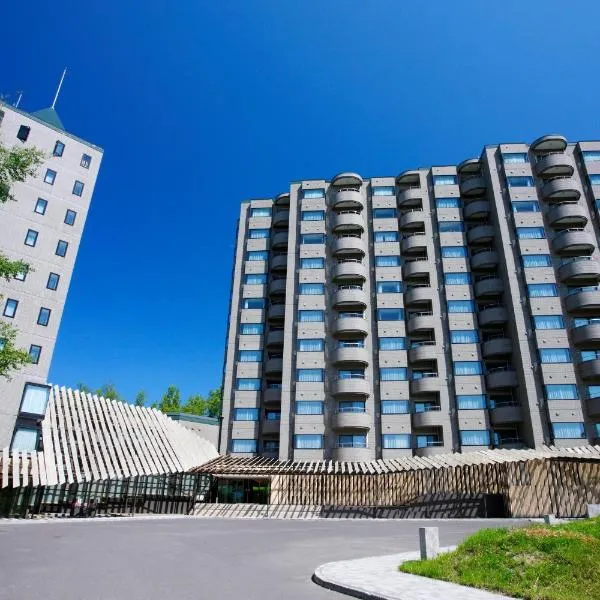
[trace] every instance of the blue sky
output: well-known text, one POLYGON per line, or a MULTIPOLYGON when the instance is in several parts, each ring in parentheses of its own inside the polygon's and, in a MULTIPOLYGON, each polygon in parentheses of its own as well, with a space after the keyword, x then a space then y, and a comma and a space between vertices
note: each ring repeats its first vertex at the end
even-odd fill
POLYGON ((129 399, 142 387, 154 401, 171 382, 181 387, 183 397, 219 386, 221 378, 235 227, 241 199, 273 196, 287 188, 290 180, 331 177, 341 170, 355 170, 364 176, 393 175, 409 167, 453 163, 478 154, 484 144, 531 140, 545 133, 559 132, 571 139, 599 139, 600 81, 598 74, 600 5, 592 2, 518 1, 495 3, 467 0, 427 2, 323 0, 317 1, 246 0, 185 2, 109 0, 100 3, 32 2, 7 4, 3 11, 5 56, 0 65, 0 93, 26 90, 21 107, 32 111, 50 104, 62 67, 70 68, 57 108, 68 130, 106 149, 64 315, 50 378, 61 385, 114 383, 129 399))

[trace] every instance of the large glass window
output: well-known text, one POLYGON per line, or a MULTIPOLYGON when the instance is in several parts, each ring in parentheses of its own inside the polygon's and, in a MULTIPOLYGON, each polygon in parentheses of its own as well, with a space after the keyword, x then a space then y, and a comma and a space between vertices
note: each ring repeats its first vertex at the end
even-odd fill
POLYGON ((435 446, 439 446, 443 445, 443 441, 438 434, 422 434, 416 436, 416 447, 419 448, 435 446))
POLYGON ((558 296, 558 293, 556 285, 552 283, 546 283, 542 284, 527 284, 528 296, 532 298, 539 297, 554 297, 558 296))
POLYGON ((582 151, 582 155, 585 162, 589 162, 600 161, 600 151, 582 151))
POLYGON ((517 227, 516 231, 518 239, 545 239, 545 231, 543 227, 517 227))
POLYGON ((457 175, 433 175, 433 182, 434 186, 443 185, 452 185, 457 184, 457 175))
POLYGON ((393 267, 400 266, 401 263, 400 256, 392 255, 394 256, 375 256, 375 265, 378 267, 393 267))
POLYGON ((236 378, 236 390, 241 391, 257 391, 261 389, 261 380, 258 378, 236 378))
POLYGON ((457 402, 457 406, 459 410, 481 410, 487 408, 487 399, 485 394, 478 394, 474 395, 457 395, 456 398, 457 402))
POLYGON ((590 174, 589 176, 590 184, 593 185, 600 185, 600 174, 590 174))
POLYGON ((463 205, 460 198, 449 197, 447 198, 436 198, 435 203, 437 209, 446 208, 459 208, 463 205))
POLYGON ((21 413, 36 415, 44 415, 49 397, 50 387, 41 385, 28 383, 25 386, 22 400, 20 410, 21 413))
POLYGON ((305 269, 324 269, 324 258, 318 257, 316 258, 302 258, 300 261, 300 268, 305 269))
POLYGON ((319 434, 296 434, 294 437, 294 449, 319 449, 323 448, 323 435, 319 434))
POLYGON ((315 189, 304 189, 303 192, 303 198, 307 199, 314 198, 323 198, 325 195, 325 190, 322 188, 319 188, 315 189))
POLYGON ((587 392, 588 398, 592 399, 600 397, 600 385, 589 385, 587 388, 587 392))
POLYGON ((255 453, 257 450, 257 440, 253 439, 233 439, 231 442, 231 453, 255 453))
POLYGON ((509 187, 536 187, 534 182, 533 177, 527 176, 507 176, 507 182, 509 187))
POLYGON ((250 212, 250 216, 253 217, 270 217, 272 213, 272 208, 268 207, 262 207, 260 208, 252 208, 250 212))
POLYGON ((560 329, 564 328, 564 320, 562 316, 558 315, 540 315, 538 316, 534 316, 533 319, 534 329, 538 330, 551 329, 560 329))
POLYGON ((447 307, 448 313, 471 313, 475 312, 475 303, 471 300, 448 300, 447 303, 447 307))
POLYGON ((296 381, 301 382, 324 382, 324 369, 297 369, 296 381))
POLYGON ((438 230, 440 233, 453 232, 464 232, 464 223, 460 221, 438 221, 438 230))
POLYGON ((528 163, 528 157, 527 153, 515 152, 511 153, 502 153, 502 159, 505 164, 511 164, 528 163))
POLYGON ((408 414, 410 411, 410 402, 407 400, 381 400, 381 410, 382 414, 408 414))
POLYGON ((318 415, 323 414, 323 401, 297 401, 295 406, 296 406, 295 414, 303 414, 318 415))
POLYGON ((337 440, 337 444, 339 448, 367 448, 367 438, 366 434, 339 434, 337 440))
POLYGON ((263 309, 265 306, 265 298, 244 298, 242 307, 245 309, 263 309))
POLYGON ((488 430, 461 430, 460 433, 461 446, 490 446, 490 434, 488 430))
POLYGON ((526 201, 514 201, 510 204, 512 204, 512 209, 514 213, 535 212, 540 212, 540 206, 538 202, 531 200, 526 201))
POLYGON ((320 283, 300 283, 299 286, 299 294, 304 295, 324 295, 324 284, 320 283))
POLYGON ((266 261, 268 258, 268 251, 248 251, 246 254, 246 260, 249 261, 266 261))
POLYGON ((401 367, 381 367, 379 371, 380 371, 380 381, 407 381, 407 368, 401 367))
POLYGON ((235 408, 233 412, 233 421, 259 421, 259 408, 235 408))
POLYGON ((321 221, 325 220, 325 212, 321 210, 316 210, 312 211, 301 211, 301 221, 321 221))
POLYGON ((321 233, 309 233, 307 234, 302 234, 300 242, 302 244, 325 244, 325 234, 321 233))
POLYGON ((77 214, 74 210, 67 209, 65 213, 64 223, 68 225, 73 226, 75 223, 76 218, 77 214))
POLYGON ((551 256, 547 254, 534 254, 530 255, 522 255, 522 263, 524 268, 539 268, 552 266, 551 256))
POLYGON ((404 309, 396 308, 381 308, 377 310, 377 321, 399 321, 404 320, 404 309))
POLYGON ((379 337, 379 351, 389 351, 402 350, 406 349, 406 341, 404 337, 379 337))
POLYGON ((267 274, 246 274, 244 277, 244 285, 265 285, 267 282, 267 274))
POLYGON ((453 363, 454 376, 463 376, 482 375, 482 366, 480 362, 476 361, 457 361, 453 363))
POLYGON ((320 310, 298 310, 298 322, 324 322, 324 311, 320 310))
POLYGON ((44 182, 50 185, 53 185, 55 181, 57 173, 53 170, 51 169, 47 169, 45 174, 44 177, 44 182))
POLYGON ((467 285, 471 283, 471 274, 466 272, 460 272, 456 273, 444 273, 444 284, 448 286, 459 285, 467 285))
POLYGON ((49 323, 51 313, 51 309, 45 307, 41 307, 39 311, 37 322, 37 324, 43 326, 47 326, 49 323))
POLYGON ((313 352, 322 351, 324 350, 324 339, 297 339, 297 350, 301 352, 309 351, 313 352))
POLYGON ((346 401, 340 401, 338 404, 338 412, 342 413, 347 412, 358 413, 362 413, 366 412, 366 406, 364 400, 348 400, 346 401))
POLYGON ((553 433, 555 439, 581 439, 585 438, 585 428, 583 422, 571 422, 567 423, 552 423, 553 433))
POLYGON ((238 355, 238 362, 262 362, 262 350, 239 350, 238 355))
POLYGON ((57 288, 59 283, 60 277, 60 275, 56 273, 50 273, 48 279, 46 288, 55 291, 57 288))
POLYGON ((5 303, 3 312, 3 316, 11 318, 15 317, 18 305, 18 300, 8 298, 5 303))
POLYGON ((411 449, 411 438, 410 434, 382 434, 382 445, 383 449, 411 449))
POLYGON ((372 186, 372 196, 393 196, 395 193, 395 188, 392 186, 372 186))
POLYGON ((248 237, 251 239, 264 239, 269 238, 270 234, 270 233, 269 229, 258 229, 254 228, 256 229, 249 229, 249 233, 248 237))
POLYGON ((263 323, 244 323, 240 325, 240 335, 259 335, 263 334, 264 328, 263 323))
POLYGON ((392 293, 402 293, 402 283, 399 281, 377 281, 377 293, 383 294, 392 293))
POLYGON ((575 384, 549 384, 545 386, 546 400, 575 400, 579 399, 577 387, 575 384))
POLYGON ((547 348, 543 349, 538 350, 540 362, 545 364, 552 363, 568 363, 572 362, 571 351, 567 348, 547 348))
POLYGON ((399 233, 395 231, 377 231, 374 235, 374 242, 397 242, 399 239, 399 233))
POLYGON ((11 445, 11 450, 29 451, 32 452, 38 450, 38 444, 39 432, 36 428, 26 427, 17 427, 15 431, 11 445))
POLYGON ((451 330, 451 344, 467 344, 478 343, 479 339, 478 330, 451 330))
POLYGON ((397 218, 397 210, 394 208, 374 208, 373 211, 373 219, 388 218, 397 218))
POLYGON ((25 239, 24 244, 31 247, 35 247, 37 242, 38 236, 38 232, 34 230, 30 229, 27 232, 25 239))
POLYGON ((441 252, 442 258, 460 258, 468 256, 467 252, 467 248, 464 246, 441 246, 441 252))

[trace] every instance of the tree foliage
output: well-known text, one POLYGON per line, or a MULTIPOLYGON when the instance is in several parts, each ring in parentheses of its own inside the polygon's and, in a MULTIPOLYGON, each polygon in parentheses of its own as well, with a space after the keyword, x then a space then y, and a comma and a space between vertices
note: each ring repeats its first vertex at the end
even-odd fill
POLYGON ((30 268, 28 264, 21 260, 13 261, 9 260, 6 256, 0 253, 0 278, 3 278, 8 281, 12 280, 18 274, 26 272, 30 270, 30 268))
POLYGON ((99 388, 95 390, 83 383, 78 383, 77 388, 81 392, 82 392, 104 397, 104 398, 123 402, 125 401, 120 394, 113 383, 105 383, 99 388))
POLYGON ((14 196, 11 192, 12 185, 17 182, 23 182, 29 176, 35 176, 37 172, 37 168, 43 161, 45 157, 44 153, 35 147, 14 147, 9 149, 0 144, 0 203, 4 203, 10 200, 15 200, 14 196))
POLYGON ((140 407, 144 407, 146 402, 146 394, 144 390, 140 390, 136 396, 134 403, 134 405, 140 407))
POLYGON ((178 387, 174 385, 170 385, 166 392, 158 403, 153 404, 152 406, 165 413, 170 412, 181 412, 180 391, 178 387))
POLYGON ((7 323, 0 322, 0 377, 10 378, 10 373, 21 368, 25 365, 31 362, 28 352, 15 346, 17 331, 7 323))
POLYGON ((213 390, 209 391, 208 397, 204 398, 198 394, 190 396, 182 408, 182 412, 192 414, 203 416, 218 417, 221 412, 221 397, 222 399, 221 387, 213 390))

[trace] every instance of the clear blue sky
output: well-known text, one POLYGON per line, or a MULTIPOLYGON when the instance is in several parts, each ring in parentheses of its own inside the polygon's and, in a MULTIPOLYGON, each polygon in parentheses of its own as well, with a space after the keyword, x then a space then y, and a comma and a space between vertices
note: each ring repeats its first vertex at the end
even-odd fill
POLYGON ((483 145, 505 141, 530 141, 544 133, 559 132, 571 139, 599 139, 600 4, 589 1, 480 1, 321 0, 315 1, 257 0, 172 2, 156 1, 52 2, 8 2, 3 9, 3 58, 0 65, 0 92, 25 89, 22 109, 35 110, 50 104, 62 67, 70 68, 57 109, 68 130, 105 148, 105 155, 70 291, 51 372, 51 381, 65 385, 114 383, 130 400, 143 387, 154 401, 171 382, 180 386, 183 397, 220 385, 236 219, 241 199, 272 196, 286 189, 292 179, 329 178, 341 170, 354 170, 365 176, 394 175, 404 169, 433 164, 452 164, 479 153, 483 145))

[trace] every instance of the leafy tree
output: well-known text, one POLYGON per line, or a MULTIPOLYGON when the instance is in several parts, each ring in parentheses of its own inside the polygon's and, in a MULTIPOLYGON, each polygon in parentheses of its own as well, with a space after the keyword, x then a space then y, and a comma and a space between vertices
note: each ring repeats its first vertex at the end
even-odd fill
POLYGON ((32 362, 27 351, 15 347, 15 341, 17 333, 15 329, 6 323, 0 321, 0 377, 9 378, 11 372, 19 369, 26 364, 32 362))
POLYGON ((85 384, 81 382, 77 384, 77 388, 80 392, 87 393, 93 393, 90 387, 85 384))
POLYGON ((141 390, 140 390, 136 396, 134 404, 139 407, 144 407, 146 402, 146 395, 145 391, 141 390))
POLYGON ((182 412, 191 414, 200 415, 205 415, 207 411, 207 402, 200 394, 196 394, 189 397, 187 401, 182 408, 182 412))
POLYGON ((114 384, 108 383, 102 385, 99 389, 95 391, 95 394, 99 396, 103 396, 104 398, 109 399, 120 401, 124 401, 125 400, 121 397, 114 384))
POLYGON ((221 415, 222 399, 222 388, 215 388, 217 389, 210 390, 206 401, 207 405, 207 410, 206 415, 213 417, 218 417, 221 415))
POLYGON ((170 412, 181 412, 180 395, 180 391, 178 387, 174 385, 170 385, 167 390, 167 391, 161 399, 160 402, 154 404, 153 407, 154 407, 165 413, 170 412))
POLYGON ((35 176, 37 172, 37 168, 43 161, 45 156, 43 152, 36 148, 32 147, 14 147, 11 149, 7 148, 0 144, 0 203, 4 203, 10 200, 15 200, 14 196, 11 192, 12 185, 17 182, 23 182, 29 176, 35 176))

